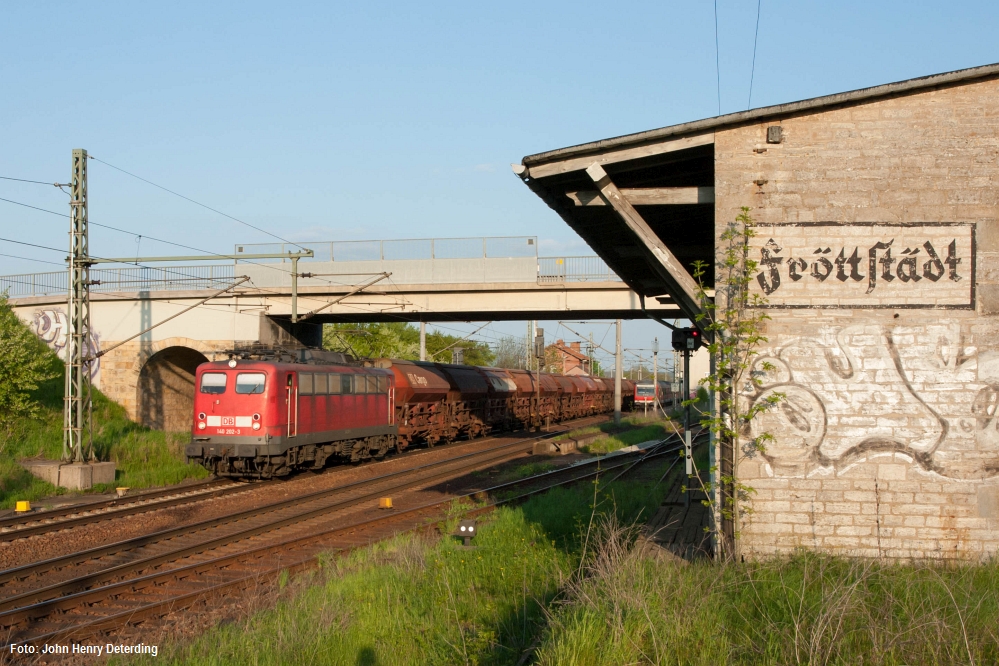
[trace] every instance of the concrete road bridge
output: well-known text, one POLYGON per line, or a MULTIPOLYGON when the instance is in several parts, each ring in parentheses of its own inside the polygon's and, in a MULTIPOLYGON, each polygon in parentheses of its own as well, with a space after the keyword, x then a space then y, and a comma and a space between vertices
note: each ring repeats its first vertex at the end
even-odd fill
MULTIPOLYGON (((436 239, 252 245, 236 245, 234 254, 281 253, 302 248, 313 250, 314 258, 298 260, 297 299, 292 296, 292 262, 256 260, 217 264, 92 268, 92 348, 103 351, 177 314, 245 277, 244 283, 102 355, 93 381, 106 395, 124 406, 132 418, 156 429, 183 430, 188 427, 195 367, 219 352, 252 343, 320 345, 323 323, 392 321, 423 322, 553 319, 630 319, 647 317, 646 311, 671 319, 679 313, 669 298, 642 300, 596 256, 539 257, 536 237, 499 237, 495 238, 436 239), (293 300, 297 300, 298 323, 291 322, 293 300), (384 279, 356 293, 358 287, 379 277, 384 279)), ((67 343, 67 271, 0 276, 0 292, 6 292, 16 312, 51 347, 60 353, 67 343)))

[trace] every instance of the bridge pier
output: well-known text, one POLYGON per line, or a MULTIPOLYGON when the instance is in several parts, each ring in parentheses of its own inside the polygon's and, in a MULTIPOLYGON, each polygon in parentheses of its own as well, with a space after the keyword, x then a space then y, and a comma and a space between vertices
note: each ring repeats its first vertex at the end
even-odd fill
POLYGON ((129 418, 150 428, 172 431, 187 431, 190 427, 194 390, 194 371, 199 363, 211 360, 213 354, 232 348, 233 340, 195 340, 184 337, 173 337, 151 342, 136 342, 123 345, 102 357, 99 389, 110 399, 123 406, 129 418))

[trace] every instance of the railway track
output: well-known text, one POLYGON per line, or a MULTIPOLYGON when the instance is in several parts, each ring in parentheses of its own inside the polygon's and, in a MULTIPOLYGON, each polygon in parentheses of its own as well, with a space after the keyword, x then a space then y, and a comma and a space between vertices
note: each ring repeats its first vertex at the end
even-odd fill
POLYGON ((0 625, 12 631, 27 625, 38 628, 55 614, 64 621, 66 611, 81 604, 89 608, 91 596, 116 583, 130 585, 133 579, 157 568, 174 569, 213 560, 221 553, 239 552, 262 541, 311 535, 331 516, 390 493, 396 494, 417 486, 424 486, 521 455, 540 437, 531 437, 364 480, 337 486, 226 516, 170 529, 60 557, 53 558, 0 572, 0 625))
POLYGON ((18 516, 0 520, 0 542, 9 541, 137 514, 228 495, 245 491, 254 486, 225 479, 213 479, 207 481, 155 491, 135 494, 109 500, 33 513, 27 516, 18 516))
MULTIPOLYGON (((389 533, 413 528, 398 521, 422 521, 453 500, 453 496, 375 518, 357 509, 379 497, 403 493, 517 457, 548 435, 520 440, 377 477, 338 486, 231 515, 171 529, 0 572, 0 624, 14 642, 46 640, 126 624, 194 602, 199 597, 246 584, 282 569, 303 565, 321 551, 354 546, 371 541, 367 536, 351 543, 351 536, 392 527, 389 533)), ((537 479, 524 479, 504 486, 523 484, 537 479)), ((573 467, 548 474, 567 474, 573 467)))
MULTIPOLYGON (((274 481, 255 481, 251 483, 226 479, 212 479, 205 481, 166 489, 135 494, 103 501, 37 512, 24 516, 15 516, 0 520, 0 543, 90 525, 127 516, 189 504, 226 496, 259 488, 274 481)), ((605 420, 601 417, 587 417, 560 425, 573 428, 605 420)), ((400 453, 390 459, 419 455, 432 449, 421 448, 400 453)), ((483 443, 492 441, 496 438, 486 438, 468 441, 472 443, 483 443)), ((322 473, 335 472, 339 467, 330 467, 322 473)))

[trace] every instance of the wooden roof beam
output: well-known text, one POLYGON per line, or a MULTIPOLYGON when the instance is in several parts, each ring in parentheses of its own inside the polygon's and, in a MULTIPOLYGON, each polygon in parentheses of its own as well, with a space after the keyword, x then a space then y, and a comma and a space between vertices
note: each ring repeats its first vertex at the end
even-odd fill
POLYGON ((616 150, 610 150, 604 153, 533 165, 529 167, 522 165, 512 165, 515 173, 522 177, 539 178, 586 169, 589 165, 595 163, 603 165, 628 161, 706 145, 714 144, 714 132, 698 135, 661 141, 654 143, 616 150))
POLYGON ((693 321, 698 314, 704 314, 698 297, 698 285, 674 255, 655 234, 642 217, 614 183, 600 164, 594 161, 585 171, 597 187, 606 204, 610 206, 632 232, 643 247, 651 267, 666 285, 668 291, 685 315, 693 321))
MULTIPOLYGON (((629 203, 634 206, 643 205, 672 205, 711 204, 715 203, 714 187, 661 187, 657 188, 621 188, 620 192, 629 203)), ((572 191, 565 193, 577 206, 602 206, 607 205, 598 191, 572 191)))

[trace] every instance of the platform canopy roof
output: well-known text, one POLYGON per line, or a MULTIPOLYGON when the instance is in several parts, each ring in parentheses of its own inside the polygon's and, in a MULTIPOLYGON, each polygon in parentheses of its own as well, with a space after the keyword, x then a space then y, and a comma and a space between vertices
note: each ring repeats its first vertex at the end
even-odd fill
POLYGON ((644 298, 655 298, 664 303, 674 301, 689 318, 700 310, 691 273, 694 261, 704 261, 709 267, 704 281, 712 288, 715 234, 714 177, 714 133, 719 130, 917 93, 999 76, 999 64, 994 64, 720 116, 529 155, 513 166, 514 173, 567 222, 635 292, 644 298))

